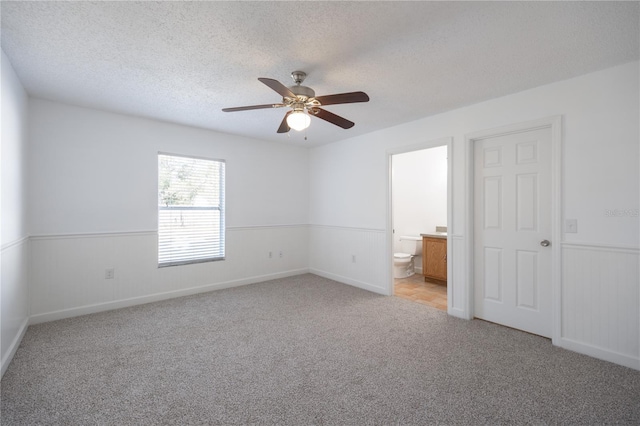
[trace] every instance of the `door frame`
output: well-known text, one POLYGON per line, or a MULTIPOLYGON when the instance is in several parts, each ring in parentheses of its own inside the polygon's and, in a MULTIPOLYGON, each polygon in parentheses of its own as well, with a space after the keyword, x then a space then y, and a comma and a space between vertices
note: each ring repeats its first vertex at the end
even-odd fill
POLYGON ((551 242, 551 270, 552 326, 551 334, 553 345, 559 345, 561 335, 561 236, 562 204, 562 116, 558 115, 475 132, 465 135, 465 141, 464 145, 467 176, 465 184, 466 202, 465 220, 466 236, 465 240, 466 266, 465 275, 466 319, 474 318, 474 220, 474 192, 475 172, 474 168, 475 150, 475 144, 477 140, 517 133, 544 128, 551 128, 551 242))
MULTIPOLYGON (((453 137, 445 137, 437 139, 423 142, 415 144, 391 149, 387 150, 387 211, 386 244, 386 257, 388 260, 387 295, 394 296, 393 258, 393 204, 392 191, 393 187, 392 174, 392 159, 394 155, 444 146, 447 146, 447 221, 448 231, 452 229, 453 219, 453 137)), ((452 275, 453 265, 455 261, 452 255, 451 232, 447 232, 447 273, 450 278, 452 275)), ((447 285, 447 297, 448 313, 451 309, 452 295, 452 285, 447 285)))

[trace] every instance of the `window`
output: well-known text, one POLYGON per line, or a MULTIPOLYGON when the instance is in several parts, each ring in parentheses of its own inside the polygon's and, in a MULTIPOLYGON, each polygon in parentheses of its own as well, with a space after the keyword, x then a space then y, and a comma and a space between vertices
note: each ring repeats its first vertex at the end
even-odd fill
POLYGON ((225 161, 213 160, 158 153, 158 263, 160 267, 188 264, 224 259, 225 255, 224 195, 225 161))

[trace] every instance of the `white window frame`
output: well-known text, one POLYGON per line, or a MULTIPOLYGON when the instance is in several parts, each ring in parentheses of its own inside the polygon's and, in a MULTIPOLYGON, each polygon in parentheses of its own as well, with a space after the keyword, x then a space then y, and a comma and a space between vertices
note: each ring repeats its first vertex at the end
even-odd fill
POLYGON ((156 189, 159 197, 160 185, 160 162, 161 156, 192 159, 220 163, 220 175, 218 179, 219 185, 219 202, 217 206, 170 206, 162 205, 158 201, 158 242, 157 246, 158 250, 158 268, 201 263, 214 261, 225 260, 226 243, 225 210, 225 184, 226 164, 225 160, 162 152, 158 152, 156 159, 157 163, 156 178, 157 176, 156 189), (162 242, 161 219, 161 211, 171 211, 169 210, 196 211, 216 210, 220 212, 220 218, 218 222, 219 242, 219 250, 215 255, 206 257, 196 256, 192 258, 172 261, 165 261, 161 262, 161 246, 162 242))

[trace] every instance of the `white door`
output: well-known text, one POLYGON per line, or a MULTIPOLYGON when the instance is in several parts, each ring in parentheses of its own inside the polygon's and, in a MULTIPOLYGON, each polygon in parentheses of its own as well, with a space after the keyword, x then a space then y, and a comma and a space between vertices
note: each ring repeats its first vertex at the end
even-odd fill
POLYGON ((551 128, 543 128, 476 140, 474 148, 474 281, 475 317, 551 338, 552 326, 551 267, 551 234, 551 128))

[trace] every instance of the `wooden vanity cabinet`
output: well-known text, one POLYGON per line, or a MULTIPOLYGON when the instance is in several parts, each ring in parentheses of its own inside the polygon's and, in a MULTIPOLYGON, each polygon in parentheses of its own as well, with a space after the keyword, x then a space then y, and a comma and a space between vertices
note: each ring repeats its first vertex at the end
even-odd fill
POLYGON ((422 256, 423 272, 426 281, 430 279, 447 282, 447 238, 439 238, 423 237, 423 252, 422 256))

